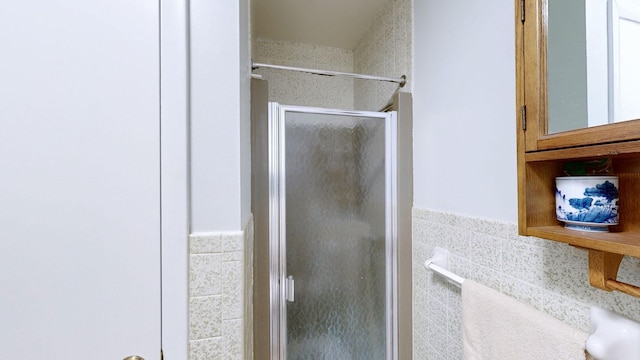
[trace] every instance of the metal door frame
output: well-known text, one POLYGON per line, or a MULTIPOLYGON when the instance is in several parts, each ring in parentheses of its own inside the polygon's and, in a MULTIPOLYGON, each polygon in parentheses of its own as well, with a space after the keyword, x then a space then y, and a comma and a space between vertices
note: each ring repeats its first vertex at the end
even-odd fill
POLYGON ((397 304, 398 300, 397 287, 398 283, 397 274, 397 115, 396 111, 387 113, 364 111, 355 111, 286 105, 269 102, 269 128, 268 132, 269 152, 269 221, 270 225, 269 236, 270 305, 271 328, 270 333, 270 359, 287 359, 287 334, 285 289, 286 265, 286 173, 284 157, 285 153, 285 114, 289 112, 345 116, 366 117, 385 120, 385 250, 386 346, 386 360, 397 360, 398 329, 397 304))

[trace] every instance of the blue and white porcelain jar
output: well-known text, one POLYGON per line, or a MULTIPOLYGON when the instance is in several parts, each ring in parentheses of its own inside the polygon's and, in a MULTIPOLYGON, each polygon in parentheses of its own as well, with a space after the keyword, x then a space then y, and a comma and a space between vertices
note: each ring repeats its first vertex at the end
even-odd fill
POLYGON ((571 229, 585 231, 608 232, 608 226, 618 224, 619 220, 618 211, 619 193, 618 189, 619 181, 618 176, 569 176, 556 178, 556 210, 557 220, 565 223, 565 227, 571 229))

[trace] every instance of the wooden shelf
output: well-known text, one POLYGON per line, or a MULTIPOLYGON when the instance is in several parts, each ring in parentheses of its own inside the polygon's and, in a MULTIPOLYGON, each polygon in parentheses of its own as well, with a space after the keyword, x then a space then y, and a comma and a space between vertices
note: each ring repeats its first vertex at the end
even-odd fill
POLYGON ((560 242, 587 249, 592 249, 612 253, 632 256, 640 258, 640 233, 636 232, 619 232, 599 233, 573 230, 567 229, 559 225, 553 226, 529 227, 527 233, 528 235, 560 242))
POLYGON ((518 178, 518 228, 521 235, 536 237, 566 243, 589 251, 589 281, 592 286, 608 291, 614 290, 640 297, 640 287, 616 281, 619 266, 624 256, 640 257, 640 119, 554 133, 549 133, 548 121, 547 36, 548 32, 547 1, 541 0, 525 1, 515 0, 516 56, 516 115, 518 178), (612 170, 605 174, 619 176, 619 225, 610 227, 610 233, 598 233, 566 229, 556 220, 555 187, 555 177, 564 176, 568 162, 603 159, 611 159, 612 170))
POLYGON ((614 170, 620 181, 620 225, 610 227, 610 232, 605 233, 574 230, 565 228, 555 219, 555 176, 561 176, 564 162, 575 159, 571 154, 559 150, 547 153, 544 160, 528 161, 524 160, 519 179, 520 199, 519 231, 521 235, 533 236, 569 244, 587 250, 589 254, 589 281, 592 286, 607 291, 620 291, 640 298, 640 287, 617 281, 617 273, 623 256, 640 257, 640 195, 640 153, 622 153, 611 157, 614 170), (568 155, 566 159, 557 154, 568 155))
POLYGON ((589 264, 588 271, 590 284, 597 288, 608 291, 616 290, 633 296, 640 297, 640 287, 622 282, 616 280, 619 267, 622 260, 625 255, 640 257, 640 232, 618 232, 600 233, 572 230, 557 225, 551 226, 529 227, 526 235, 534 236, 550 240, 566 243, 583 249, 589 252, 589 264))

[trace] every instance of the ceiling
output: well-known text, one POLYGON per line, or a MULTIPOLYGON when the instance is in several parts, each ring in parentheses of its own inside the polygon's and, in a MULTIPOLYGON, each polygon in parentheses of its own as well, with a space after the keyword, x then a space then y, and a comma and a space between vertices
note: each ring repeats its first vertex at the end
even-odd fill
POLYGON ((329 46, 345 49, 353 49, 388 1, 393 0, 251 0, 253 37, 274 40, 329 46))

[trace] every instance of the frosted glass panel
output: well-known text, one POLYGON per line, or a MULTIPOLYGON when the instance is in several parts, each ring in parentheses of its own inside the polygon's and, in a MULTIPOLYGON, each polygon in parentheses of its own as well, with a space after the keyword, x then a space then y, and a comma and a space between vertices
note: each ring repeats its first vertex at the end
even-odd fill
POLYGON ((286 112, 285 124, 286 204, 286 259, 287 275, 293 275, 295 282, 295 301, 287 303, 287 356, 289 360, 306 359, 385 359, 386 344, 385 231, 385 124, 383 119, 332 115, 286 112))

